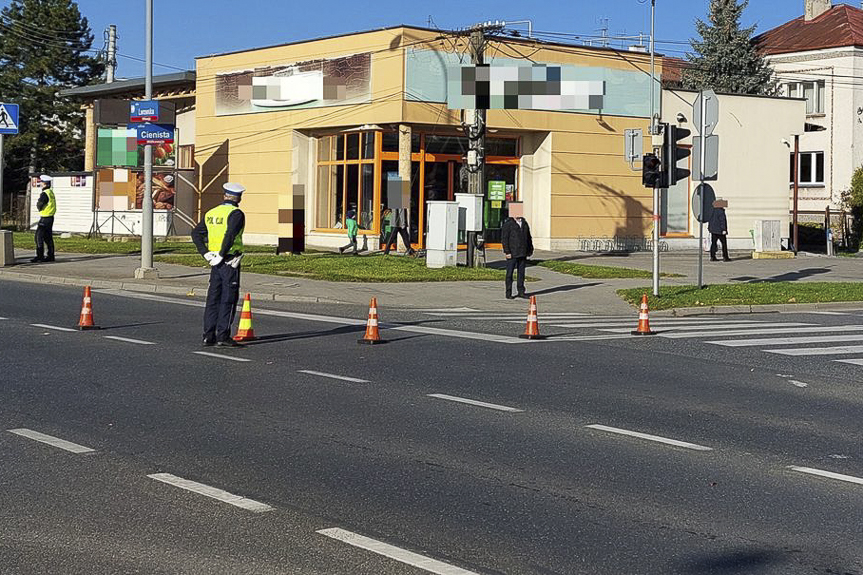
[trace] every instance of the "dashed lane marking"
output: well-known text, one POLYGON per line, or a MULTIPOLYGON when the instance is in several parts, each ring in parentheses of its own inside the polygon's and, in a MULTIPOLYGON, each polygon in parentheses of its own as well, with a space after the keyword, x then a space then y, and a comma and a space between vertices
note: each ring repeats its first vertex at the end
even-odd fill
POLYGON ((588 428, 616 434, 624 435, 661 443, 683 448, 701 451, 712 451, 712 448, 691 443, 649 434, 596 424, 585 426, 588 428))
POLYGON ((789 466, 789 469, 802 473, 823 477, 846 482, 863 485, 863 478, 856 477, 832 472, 807 467, 789 466))
POLYGON ((362 549, 372 552, 437 575, 478 575, 477 573, 460 568, 380 541, 338 528, 317 530, 317 533, 362 549))
POLYGON ((299 373, 301 373, 339 380, 357 383, 369 383, 369 381, 362 379, 344 376, 309 370, 298 370, 299 373))
POLYGON ((71 328, 69 328, 56 326, 45 324, 34 323, 29 325, 40 328, 53 330, 67 332, 74 332, 79 331, 71 328))
POLYGON ((212 498, 237 507, 258 513, 270 511, 273 509, 271 506, 257 501, 233 494, 223 490, 200 483, 178 477, 168 473, 158 473, 149 475, 147 477, 179 488, 212 498))
POLYGON ((96 450, 81 445, 25 428, 7 430, 11 433, 59 448, 69 452, 79 454, 92 452, 96 450))
POLYGON ((227 360, 238 362, 249 362, 252 360, 245 358, 241 358, 215 353, 200 351, 196 351, 191 353, 193 353, 198 355, 217 358, 227 360))
POLYGON ((119 341, 136 344, 145 345, 157 345, 153 342, 152 342, 130 338, 128 338, 117 336, 104 336, 104 338, 119 341))
POLYGON ((523 410, 511 407, 495 404, 469 399, 443 394, 428 394, 428 397, 436 398, 456 402, 507 412, 523 412, 523 410))

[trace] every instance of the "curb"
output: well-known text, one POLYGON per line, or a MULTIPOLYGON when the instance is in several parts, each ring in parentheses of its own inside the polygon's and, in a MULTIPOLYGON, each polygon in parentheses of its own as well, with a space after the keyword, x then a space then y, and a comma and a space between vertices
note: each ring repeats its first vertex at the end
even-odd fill
MULTIPOLYGON (((0 278, 21 282, 84 287, 88 286, 98 289, 111 289, 143 293, 178 295, 193 297, 206 296, 206 288, 191 286, 179 286, 161 285, 153 283, 133 282, 79 278, 72 278, 14 272, 0 269, 0 278)), ((254 300, 294 303, 313 303, 342 304, 346 302, 313 296, 298 296, 265 292, 249 292, 254 300)))

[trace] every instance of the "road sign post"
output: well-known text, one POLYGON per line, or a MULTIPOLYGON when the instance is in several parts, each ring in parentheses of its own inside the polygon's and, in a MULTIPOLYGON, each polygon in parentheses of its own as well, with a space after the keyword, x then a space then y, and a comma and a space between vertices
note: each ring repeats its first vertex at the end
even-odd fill
POLYGON ((0 228, 2 228, 3 207, 4 203, 3 184, 4 152, 4 139, 5 135, 15 135, 19 133, 19 106, 16 104, 0 103, 0 228))
POLYGON ((703 275, 704 235, 704 217, 708 212, 705 206, 708 194, 705 185, 705 174, 707 166, 707 151, 712 145, 716 152, 716 173, 718 177, 718 136, 712 135, 719 118, 719 104, 717 96, 713 90, 705 90, 700 92, 693 106, 693 116, 696 122, 696 129, 705 143, 704 145, 699 144, 698 163, 699 188, 700 192, 693 199, 698 202, 698 208, 694 205, 694 210, 700 215, 699 224, 698 265, 697 275, 699 289, 704 287, 703 275))

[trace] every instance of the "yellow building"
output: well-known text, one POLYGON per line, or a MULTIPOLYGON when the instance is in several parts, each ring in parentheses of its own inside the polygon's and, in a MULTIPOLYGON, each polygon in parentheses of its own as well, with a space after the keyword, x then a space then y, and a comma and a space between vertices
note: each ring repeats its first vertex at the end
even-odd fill
MULTIPOLYGON (((356 210, 367 247, 374 250, 387 223, 387 181, 405 172, 409 153, 411 165, 410 241, 423 246, 425 201, 451 199, 466 188, 465 156, 467 148, 462 111, 447 108, 447 69, 469 61, 467 34, 400 26, 380 30, 202 57, 196 60, 195 152, 203 211, 220 201, 222 183, 237 180, 248 188, 242 205, 247 215, 246 242, 276 244, 280 252, 300 251, 307 246, 333 247, 344 243, 343 222, 347 211, 356 210), (314 91, 323 79, 323 97, 314 91)), ((486 63, 518 67, 532 63, 562 65, 583 81, 602 82, 602 107, 576 112, 506 109, 488 111, 486 179, 506 188, 506 200, 523 200, 538 249, 583 249, 587 238, 626 238, 640 241, 651 233, 652 195, 623 157, 625 128, 641 128, 647 133, 651 84, 648 56, 639 52, 539 42, 526 38, 491 38, 485 51, 486 63)), ((486 241, 494 244, 501 220, 506 216, 506 201, 485 202, 486 241)))

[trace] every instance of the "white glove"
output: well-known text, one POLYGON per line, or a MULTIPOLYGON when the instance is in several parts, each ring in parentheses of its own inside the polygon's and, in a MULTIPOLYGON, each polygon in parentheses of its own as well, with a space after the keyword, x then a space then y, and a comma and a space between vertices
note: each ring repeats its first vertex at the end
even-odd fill
POLYGON ((210 266, 214 267, 222 263, 223 259, 217 252, 207 252, 204 256, 208 262, 210 266))
POLYGON ((209 263, 213 257, 218 256, 217 252, 211 251, 204 253, 203 255, 204 259, 209 263))
POLYGON ((244 254, 240 254, 229 260, 225 263, 235 269, 237 269, 238 268, 240 264, 244 254))

